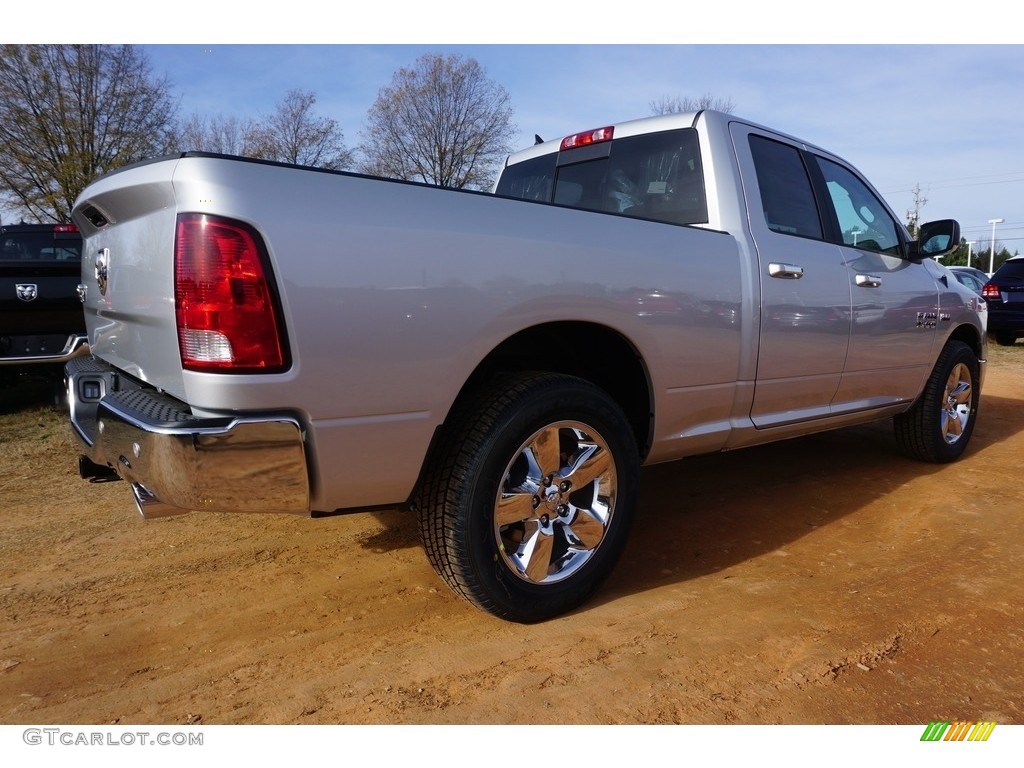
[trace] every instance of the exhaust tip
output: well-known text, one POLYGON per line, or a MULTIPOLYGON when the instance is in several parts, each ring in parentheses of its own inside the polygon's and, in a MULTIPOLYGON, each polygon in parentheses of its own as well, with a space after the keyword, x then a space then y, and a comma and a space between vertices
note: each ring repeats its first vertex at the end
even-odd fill
POLYGON ((157 519, 188 514, 188 510, 166 504, 158 499, 155 495, 139 483, 131 483, 131 488, 138 512, 145 520, 157 519))

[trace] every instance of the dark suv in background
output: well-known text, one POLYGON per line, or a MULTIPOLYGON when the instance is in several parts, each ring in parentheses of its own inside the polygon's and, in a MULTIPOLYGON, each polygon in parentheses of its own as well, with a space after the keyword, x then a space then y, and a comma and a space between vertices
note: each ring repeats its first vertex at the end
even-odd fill
POLYGON ((988 333, 998 344, 1006 346, 1013 345, 1017 338, 1024 336, 1024 256, 1016 256, 1003 263, 983 287, 982 294, 988 306, 988 333))

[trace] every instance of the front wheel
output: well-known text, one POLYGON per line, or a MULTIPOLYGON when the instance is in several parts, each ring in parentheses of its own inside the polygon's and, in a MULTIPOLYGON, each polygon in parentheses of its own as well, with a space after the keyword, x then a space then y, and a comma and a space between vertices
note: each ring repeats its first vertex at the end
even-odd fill
POLYGON ((425 474, 417 494, 421 538, 433 567, 452 589, 482 609, 504 619, 522 622, 540 621, 569 611, 588 599, 610 573, 625 544, 637 493, 639 460, 635 438, 622 411, 603 390, 583 380, 556 374, 528 374, 498 378, 455 412, 446 427, 446 435, 425 474))
POLYGON ((909 411, 895 417, 894 423, 897 440, 904 453, 913 458, 938 463, 950 462, 960 457, 969 443, 977 416, 980 398, 980 365, 977 355, 966 343, 953 340, 945 345, 927 381, 922 395, 909 411))

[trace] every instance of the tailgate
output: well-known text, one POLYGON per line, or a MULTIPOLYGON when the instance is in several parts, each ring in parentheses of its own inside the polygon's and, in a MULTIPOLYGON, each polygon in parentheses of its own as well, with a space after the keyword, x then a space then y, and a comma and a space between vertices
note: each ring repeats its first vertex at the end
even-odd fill
POLYGON ((175 324, 173 265, 176 208, 172 177, 177 158, 131 166, 102 178, 85 189, 77 201, 72 215, 84 238, 81 277, 85 292, 85 320, 92 353, 132 376, 182 398, 184 392, 175 324))

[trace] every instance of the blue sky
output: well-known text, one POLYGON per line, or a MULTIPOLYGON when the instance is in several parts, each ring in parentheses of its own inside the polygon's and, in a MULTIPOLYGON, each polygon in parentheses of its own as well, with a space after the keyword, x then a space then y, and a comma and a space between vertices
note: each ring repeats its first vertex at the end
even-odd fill
POLYGON ((861 0, 834 18, 822 16, 822 6, 809 0, 775 0, 771 3, 689 4, 670 15, 665 4, 634 0, 627 5, 484 6, 476 0, 442 0, 337 6, 337 16, 323 16, 324 5, 301 0, 269 6, 184 0, 160 8, 158 24, 135 3, 107 0, 102 18, 82 14, 80 5, 60 2, 46 12, 74 22, 41 26, 18 17, 39 15, 19 5, 4 30, 46 30, 47 39, 25 42, 129 42, 143 45, 156 75, 167 76, 180 100, 180 113, 254 117, 269 113, 290 87, 316 92, 318 113, 338 120, 350 148, 358 143, 367 110, 395 72, 429 51, 474 57, 510 93, 521 146, 530 145, 535 133, 547 138, 649 114, 649 103, 661 97, 712 95, 733 100, 736 114, 815 143, 851 161, 873 182, 901 218, 911 206, 915 184, 927 198, 923 219, 958 218, 965 237, 987 248, 993 217, 1006 219, 995 231, 998 244, 1024 251, 1024 36, 995 0, 973 0, 971 4, 916 0, 861 0))
POLYGON ((339 120, 349 146, 357 145, 368 108, 396 70, 428 52, 453 53, 477 59, 490 77, 509 91, 519 131, 518 147, 531 144, 535 133, 547 139, 607 123, 648 115, 650 102, 664 96, 700 96, 707 93, 734 101, 736 114, 792 134, 841 155, 868 176, 901 218, 912 205, 913 189, 918 183, 927 202, 922 211, 923 219, 958 218, 967 239, 990 242, 992 218, 1006 219, 995 231, 999 244, 1024 251, 1024 45, 969 45, 614 45, 319 45, 181 44, 144 46, 155 74, 168 76, 180 98, 180 113, 246 117, 267 114, 290 87, 316 91, 318 113, 339 120))

